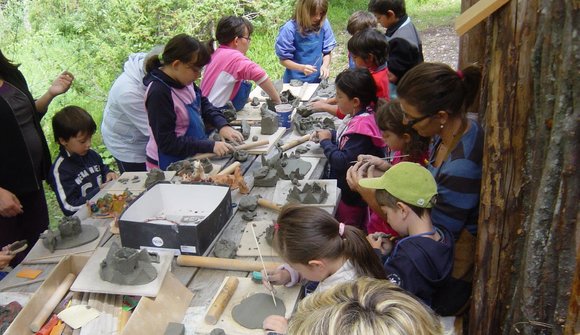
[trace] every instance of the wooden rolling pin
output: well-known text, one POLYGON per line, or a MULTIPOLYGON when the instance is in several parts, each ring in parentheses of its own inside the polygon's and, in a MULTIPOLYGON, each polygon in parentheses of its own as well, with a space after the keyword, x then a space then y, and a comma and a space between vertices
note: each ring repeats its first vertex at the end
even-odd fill
POLYGON ((216 175, 228 175, 234 172, 237 167, 241 166, 241 162, 237 161, 225 168, 216 175))
POLYGON ((225 284, 210 307, 205 317, 205 322, 212 325, 216 324, 224 310, 234 293, 238 286, 239 280, 235 277, 229 277, 225 284))
POLYGON ((274 210, 278 212, 280 212, 282 206, 279 205, 269 200, 262 198, 258 198, 257 202, 260 206, 274 210))
POLYGON ((307 142, 310 138, 310 134, 307 134, 299 138, 286 143, 280 147, 282 151, 285 151, 301 144, 307 142))
MULTIPOLYGON (((194 256, 181 255, 177 257, 177 264, 181 266, 189 266, 224 270, 243 271, 251 272, 254 271, 261 271, 263 268, 261 262, 235 259, 221 258, 212 257, 194 256)), ((265 262, 266 269, 275 269, 283 263, 273 262, 265 262)))
POLYGON ((30 329, 34 332, 38 332, 51 314, 52 312, 66 294, 72 285, 76 277, 75 274, 69 273, 63 280, 49 299, 45 304, 37 315, 33 320, 30 325, 30 329))
MULTIPOLYGON (((234 146, 235 151, 236 150, 244 150, 253 148, 269 144, 269 140, 265 139, 264 140, 260 140, 255 142, 246 143, 238 146, 234 146)), ((202 153, 204 154, 200 154, 193 156, 193 159, 199 159, 212 158, 217 156, 217 154, 213 153, 202 153)))

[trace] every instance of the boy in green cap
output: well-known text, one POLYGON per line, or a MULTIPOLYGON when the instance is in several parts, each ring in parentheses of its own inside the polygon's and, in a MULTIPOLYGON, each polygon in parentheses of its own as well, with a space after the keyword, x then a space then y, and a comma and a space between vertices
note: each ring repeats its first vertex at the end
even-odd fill
POLYGON ((460 292, 453 292, 455 296, 450 296, 450 285, 457 286, 451 276, 453 265, 453 252, 454 244, 452 234, 441 225, 432 222, 430 212, 437 194, 437 185, 430 172, 419 164, 408 162, 402 162, 393 166, 380 177, 363 179, 359 181, 360 186, 377 190, 375 195, 391 226, 402 238, 395 244, 388 239, 374 234, 367 237, 370 243, 383 256, 383 265, 387 275, 387 279, 414 294, 441 315, 452 315, 463 306, 469 297, 470 287, 463 287, 460 292))

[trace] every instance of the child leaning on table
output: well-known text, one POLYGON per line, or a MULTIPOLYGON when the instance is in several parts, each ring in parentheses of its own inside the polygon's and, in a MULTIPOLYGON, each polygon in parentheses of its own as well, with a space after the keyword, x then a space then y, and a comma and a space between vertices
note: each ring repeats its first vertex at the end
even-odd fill
POLYGON ((56 195, 59 204, 64 214, 68 216, 72 215, 84 206, 86 202, 98 193, 102 184, 117 178, 117 174, 111 171, 108 166, 104 164, 99 154, 91 149, 91 139, 96 130, 96 125, 90 114, 79 106, 67 106, 55 114, 52 120, 52 124, 55 140, 59 145, 59 153, 51 168, 48 181, 56 195))
MULTIPOLYGON (((385 275, 378 258, 366 240, 363 232, 357 228, 340 223, 324 210, 316 207, 296 206, 285 206, 277 218, 272 246, 286 263, 266 276, 273 285, 284 285, 288 287, 295 285, 303 280, 318 282, 314 292, 322 292, 340 283, 352 281, 362 276, 380 279, 384 279, 385 275)), ((269 317, 264 322, 265 329, 280 331, 278 324, 283 324, 287 322, 285 318, 269 317)), ((306 286, 307 291, 311 290, 311 286, 317 283, 312 283, 306 286)))

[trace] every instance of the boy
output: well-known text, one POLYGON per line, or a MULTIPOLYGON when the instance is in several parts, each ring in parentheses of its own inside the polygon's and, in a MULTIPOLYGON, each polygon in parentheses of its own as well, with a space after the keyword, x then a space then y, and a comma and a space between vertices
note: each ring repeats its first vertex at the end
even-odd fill
POLYGON ((394 246, 390 239, 374 234, 367 237, 372 246, 385 258, 384 263, 387 279, 414 294, 441 315, 451 315, 461 308, 469 298, 470 287, 460 286, 451 277, 454 258, 453 250, 454 246, 453 237, 449 231, 441 225, 432 222, 430 212, 437 193, 437 185, 431 173, 419 164, 408 162, 402 162, 393 166, 379 178, 368 178, 359 180, 360 186, 377 190, 375 194, 377 201, 388 218, 389 225, 402 237, 394 246))
MULTIPOLYGON (((372 13, 365 11, 360 10, 353 13, 349 18, 347 24, 347 32, 352 36, 361 31, 372 28, 376 28, 378 23, 376 17, 372 13)), ((349 61, 349 68, 354 69, 356 65, 349 51, 348 59, 349 61)))
POLYGON ((60 152, 51 168, 49 182, 56 196, 63 213, 68 216, 72 215, 86 204, 88 200, 98 193, 102 184, 117 178, 116 173, 112 172, 103 162, 101 157, 94 151, 90 149, 92 136, 96 130, 96 124, 90 115, 82 108, 75 106, 67 106, 55 114, 52 120, 53 131, 56 142, 60 144, 60 152))

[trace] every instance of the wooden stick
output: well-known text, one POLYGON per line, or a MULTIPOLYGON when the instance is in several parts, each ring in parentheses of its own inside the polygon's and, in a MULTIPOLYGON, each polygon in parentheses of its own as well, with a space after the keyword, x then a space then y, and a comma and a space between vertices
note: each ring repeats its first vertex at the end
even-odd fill
POLYGON ((225 284, 210 307, 205 317, 205 322, 212 325, 216 324, 224 310, 234 293, 237 288, 239 283, 239 279, 235 277, 229 277, 225 284))
MULTIPOLYGON (((219 258, 214 257, 192 256, 181 255, 177 257, 177 264, 181 266, 189 266, 215 269, 239 271, 245 271, 249 272, 254 271, 262 271, 262 265, 260 262, 235 259, 219 258)), ((265 266, 269 269, 276 268, 282 264, 278 262, 265 262, 265 266)))
POLYGON ((37 315, 30 324, 30 328, 33 332, 37 332, 42 326, 51 314, 54 309, 66 294, 72 285, 76 277, 76 275, 70 272, 63 280, 49 299, 45 304, 37 315))
POLYGON ((233 173, 237 167, 241 166, 241 163, 237 161, 228 166, 218 173, 216 174, 219 175, 228 175, 233 173))
MULTIPOLYGON (((253 224, 248 225, 250 226, 255 243, 256 243, 257 249, 259 256, 260 261, 263 267, 264 274, 266 275, 266 279, 268 286, 269 287, 267 288, 272 288, 266 268, 264 262, 260 248, 260 244, 257 237, 254 229, 253 224)), ((276 298, 275 300, 274 290, 270 289, 270 291, 274 305, 277 307, 276 298)))
POLYGON ((2 291, 6 291, 11 289, 19 287, 33 284, 41 282, 43 282, 48 277, 44 277, 42 278, 35 279, 33 280, 29 280, 27 281, 14 284, 5 286, 0 288, 0 292, 2 291))
POLYGON ((280 147, 282 151, 285 151, 301 144, 308 141, 310 139, 310 135, 308 134, 299 138, 286 143, 280 147))
MULTIPOLYGON (((238 151, 239 150, 244 150, 253 148, 269 144, 269 140, 265 139, 264 140, 260 140, 255 142, 246 143, 238 146, 234 146, 234 150, 238 151)), ((212 158, 217 156, 217 154, 213 153, 202 153, 204 154, 200 154, 193 156, 193 159, 199 159, 212 158)))
POLYGON ((258 198, 257 202, 260 206, 274 210, 278 212, 282 211, 281 210, 281 206, 270 201, 262 198, 258 198))

